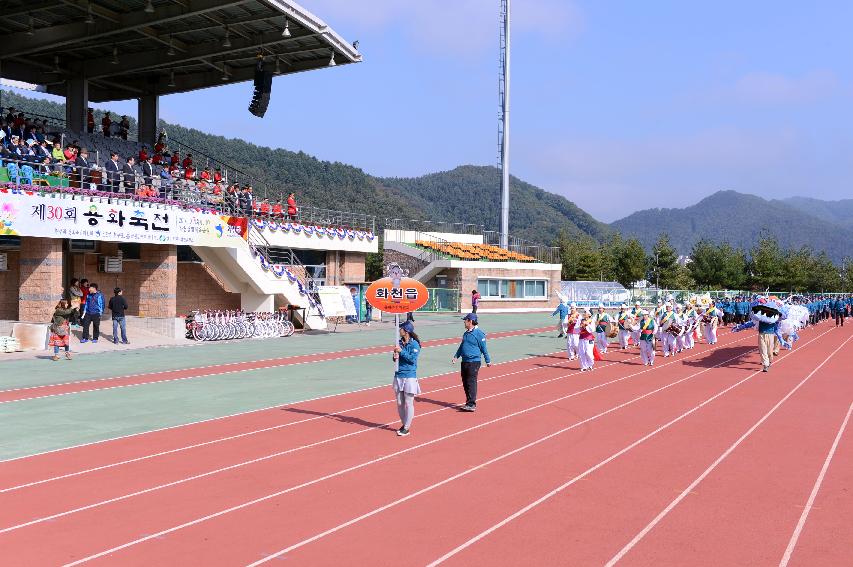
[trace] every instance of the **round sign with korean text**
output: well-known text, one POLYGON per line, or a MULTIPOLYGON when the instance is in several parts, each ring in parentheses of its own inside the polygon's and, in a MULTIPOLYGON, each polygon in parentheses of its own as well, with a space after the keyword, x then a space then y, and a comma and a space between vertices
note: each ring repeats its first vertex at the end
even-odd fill
POLYGON ((368 288, 365 295, 368 302, 376 309, 388 313, 402 313, 413 312, 427 304, 429 298, 428 289, 420 282, 411 278, 400 278, 397 286, 392 278, 382 278, 372 283, 368 288))

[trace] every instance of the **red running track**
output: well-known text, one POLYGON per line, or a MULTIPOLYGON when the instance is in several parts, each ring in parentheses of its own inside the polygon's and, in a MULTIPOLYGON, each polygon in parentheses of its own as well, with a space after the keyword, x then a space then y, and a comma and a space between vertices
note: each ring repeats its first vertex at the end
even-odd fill
MULTIPOLYGON (((63 564, 84 560, 109 565, 197 564, 243 565, 278 556, 296 565, 353 564, 428 564, 449 553, 448 564, 604 564, 766 413, 785 400, 698 485, 698 492, 737 477, 742 453, 805 472, 779 479, 800 502, 775 559, 738 563, 778 565, 841 423, 834 409, 849 392, 828 377, 850 363, 849 334, 823 325, 804 331, 795 351, 784 353, 768 375, 758 372, 755 334, 724 335, 713 350, 704 345, 675 359, 659 359, 654 369, 640 366, 636 351, 612 351, 608 362, 589 375, 534 359, 485 370, 478 413, 461 414, 448 407, 460 398, 455 375, 427 380, 411 437, 400 439, 393 435, 393 405, 383 402, 389 392, 377 390, 325 399, 276 411, 261 412, 0 464, 5 492, 0 492, 0 546, 15 565, 63 564), (795 433, 808 454, 787 454, 771 447, 783 438, 772 433, 806 411, 802 407, 827 406, 809 416, 820 425, 795 433), (161 448, 178 448, 266 427, 277 429, 88 472, 87 463, 111 464, 161 448), (543 501, 516 517, 512 516, 543 497, 543 501), (31 481, 39 484, 7 490, 31 481), (813 371, 829 357, 820 373, 813 371)), ((715 533, 706 506, 730 506, 723 492, 715 500, 693 508, 692 492, 624 556, 626 564, 662 564, 693 548, 693 525, 712 541, 715 533), (670 519, 688 534, 666 532, 670 519), (645 552, 653 553, 652 563, 640 562, 645 552), (686 513, 691 522, 673 518, 686 513)), ((843 435, 801 536, 802 545, 815 540, 809 529, 818 516, 822 494, 833 494, 845 477, 832 473, 851 453, 843 435)), ((751 481, 766 485, 773 469, 746 469, 751 481)), ((779 548, 777 536, 767 547, 779 548)))
MULTIPOLYGON (((340 351, 224 364, 105 378, 0 390, 0 404, 47 397, 149 384, 207 377, 256 370, 352 358, 389 352, 389 346, 379 346, 340 351)), ((489 333, 489 338, 493 340, 552 330, 552 327, 489 333)), ((459 339, 453 338, 424 341, 423 348, 451 345, 458 343, 459 339)))

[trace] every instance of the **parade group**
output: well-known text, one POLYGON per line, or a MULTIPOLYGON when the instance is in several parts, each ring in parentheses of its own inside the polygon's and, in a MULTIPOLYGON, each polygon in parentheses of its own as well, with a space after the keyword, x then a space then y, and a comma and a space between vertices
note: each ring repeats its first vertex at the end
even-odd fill
POLYGON ((670 357, 694 348, 697 342, 702 340, 711 345, 716 344, 718 328, 733 325, 732 331, 740 331, 758 325, 763 368, 766 372, 782 346, 790 349, 797 338, 797 330, 828 318, 834 318, 837 325, 843 325, 844 320, 853 310, 853 298, 839 298, 792 296, 783 301, 774 296, 741 296, 716 302, 707 294, 703 296, 695 295, 683 304, 676 302, 673 296, 658 300, 656 305, 645 309, 638 300, 631 309, 626 303, 621 305, 616 315, 608 313, 603 303, 599 303, 595 313, 588 307, 579 308, 574 302, 567 304, 563 298, 551 316, 559 316, 558 337, 566 337, 569 361, 579 360, 581 371, 592 371, 596 360, 607 352, 612 338, 621 350, 638 347, 643 365, 653 366, 658 342, 664 357, 670 357), (761 340, 766 334, 767 342, 761 340))

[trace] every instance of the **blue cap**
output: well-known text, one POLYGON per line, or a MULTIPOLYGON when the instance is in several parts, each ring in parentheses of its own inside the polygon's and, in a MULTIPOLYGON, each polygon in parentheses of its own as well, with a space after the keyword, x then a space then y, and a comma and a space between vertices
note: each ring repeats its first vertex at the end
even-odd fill
POLYGON ((405 331, 406 333, 411 334, 414 332, 414 328, 413 324, 409 321, 404 321, 406 322, 401 323, 399 328, 405 331))
POLYGON ((465 316, 461 319, 472 321, 473 323, 477 323, 478 319, 477 314, 473 313, 470 313, 465 316))

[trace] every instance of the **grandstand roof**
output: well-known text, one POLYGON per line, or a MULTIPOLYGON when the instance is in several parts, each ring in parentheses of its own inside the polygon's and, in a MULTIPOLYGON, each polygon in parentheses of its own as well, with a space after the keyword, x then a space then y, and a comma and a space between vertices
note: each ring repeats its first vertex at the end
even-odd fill
POLYGON ((4 0, 3 5, 4 36, 0 45, 0 74, 6 78, 44 86, 49 93, 65 96, 65 80, 85 76, 89 81, 89 101, 96 102, 136 98, 143 94, 171 94, 253 79, 257 53, 262 53, 271 69, 278 63, 281 75, 327 67, 333 55, 336 64, 357 63, 362 59, 357 49, 337 34, 319 18, 291 0, 4 0), (290 37, 283 35, 286 20, 290 37))

